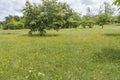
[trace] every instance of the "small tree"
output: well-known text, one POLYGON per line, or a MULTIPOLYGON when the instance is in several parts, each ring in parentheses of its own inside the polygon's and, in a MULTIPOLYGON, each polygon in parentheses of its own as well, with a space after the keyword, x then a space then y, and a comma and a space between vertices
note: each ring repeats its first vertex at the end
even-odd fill
POLYGON ((84 28, 86 28, 87 24, 88 17, 87 16, 83 16, 80 23, 82 24, 80 25, 84 28))
POLYGON ((5 20, 3 29, 22 29, 24 26, 23 22, 21 21, 21 17, 17 16, 14 16, 10 15, 6 17, 5 20))
POLYGON ((107 24, 108 20, 109 22, 109 18, 106 14, 102 13, 98 15, 97 18, 97 24, 103 27, 102 28, 103 30, 104 25, 107 24))
POLYGON ((83 28, 86 28, 87 25, 89 28, 93 28, 94 24, 94 22, 92 12, 90 6, 89 8, 88 6, 86 15, 82 17, 81 26, 82 24, 83 28))
POLYGON ((72 15, 67 19, 68 25, 69 23, 69 28, 77 28, 80 24, 80 16, 76 13, 72 13, 72 15))
POLYGON ((17 29, 22 29, 24 25, 22 25, 24 24, 18 21, 15 21, 13 17, 6 25, 7 28, 10 29, 14 29, 12 30, 17 29))
POLYGON ((82 18, 81 22, 81 26, 84 28, 86 28, 87 24, 86 20, 83 20, 82 18))
POLYGON ((89 28, 93 28, 93 27, 95 23, 93 20, 89 20, 87 21, 87 25, 89 28))
POLYGON ((87 16, 83 16, 81 22, 81 26, 84 28, 86 28, 87 25, 89 28, 93 28, 95 22, 94 21, 92 18, 94 16, 90 16, 86 15, 87 16))

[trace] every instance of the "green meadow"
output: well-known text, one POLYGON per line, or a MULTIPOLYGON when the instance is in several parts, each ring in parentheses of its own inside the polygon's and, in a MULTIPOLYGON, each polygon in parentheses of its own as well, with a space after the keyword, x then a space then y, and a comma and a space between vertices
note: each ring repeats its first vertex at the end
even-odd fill
POLYGON ((29 30, 0 30, 0 80, 120 80, 120 26, 108 25, 103 29, 96 27, 92 29, 84 29, 80 28, 72 29, 61 29, 61 30, 57 32, 53 30, 47 31, 47 32, 46 36, 40 36, 36 34, 35 32, 33 36, 28 36, 27 34, 29 30))

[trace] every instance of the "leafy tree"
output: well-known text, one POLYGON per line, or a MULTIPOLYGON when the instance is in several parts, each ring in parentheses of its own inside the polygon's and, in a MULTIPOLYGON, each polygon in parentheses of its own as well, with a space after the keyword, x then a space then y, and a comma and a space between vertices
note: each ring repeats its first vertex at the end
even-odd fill
POLYGON ((72 26, 74 27, 72 28, 76 28, 80 26, 80 23, 81 19, 78 13, 73 13, 73 15, 71 17, 73 18, 74 22, 72 26))
POLYGON ((80 24, 80 17, 77 13, 73 13, 67 20, 68 23, 70 28, 77 28, 80 24))
POLYGON ((64 2, 63 8, 65 11, 64 22, 65 22, 63 26, 63 27, 68 28, 77 28, 80 24, 80 19, 81 21, 80 16, 80 15, 72 10, 69 5, 68 5, 65 3, 64 2))
POLYGON ((22 19, 20 17, 15 15, 16 16, 12 16, 15 20, 16 21, 20 21, 22 19))
POLYGON ((29 26, 30 28, 30 32, 28 33, 32 34, 33 31, 39 31, 41 36, 45 34, 46 33, 46 29, 54 29, 58 31, 63 23, 63 14, 64 16, 63 12, 62 7, 61 9, 60 2, 59 4, 56 0, 52 0, 46 1, 47 0, 42 0, 42 5, 33 4, 33 5, 28 1, 26 2, 26 6, 23 11, 24 13, 25 21, 25 25, 29 26))
POLYGON ((10 21, 12 19, 12 15, 8 15, 10 16, 5 17, 5 21, 6 23, 10 21))
POLYGON ((96 22, 92 19, 88 19, 86 18, 88 17, 84 16, 81 21, 81 25, 84 29, 85 28, 88 26, 89 28, 93 28, 93 27, 95 23, 96 22))
POLYGON ((39 31, 41 36, 45 35, 47 29, 48 30, 53 29, 57 31, 62 28, 65 28, 66 24, 67 26, 71 26, 75 27, 78 26, 78 21, 77 23, 78 17, 78 15, 71 10, 67 4, 63 3, 57 2, 57 0, 42 0, 42 4, 40 5, 34 4, 36 3, 32 4, 28 1, 26 2, 26 6, 23 10, 24 15, 25 19, 25 26, 29 26, 30 29, 29 34, 33 35, 32 34, 32 32, 37 31, 39 31))
POLYGON ((88 27, 91 28, 93 27, 95 22, 94 22, 92 13, 90 7, 88 7, 87 10, 87 14, 84 16, 82 18, 81 24, 83 28, 86 28, 87 25, 88 27))
POLYGON ((105 15, 109 17, 109 23, 112 23, 114 11, 114 9, 108 2, 104 2, 104 13, 107 14, 105 15))
MULTIPOLYGON (((120 0, 116 0, 112 3, 115 5, 120 6, 120 0)), ((120 15, 118 15, 118 20, 117 18, 119 24, 120 22, 120 15)), ((120 10, 120 7, 119 8, 120 10)))
POLYGON ((105 24, 114 23, 116 21, 113 21, 114 8, 107 2, 104 2, 103 6, 104 4, 103 8, 101 7, 100 6, 99 13, 100 14, 96 15, 96 24, 100 25, 101 27, 102 25, 102 29, 103 28, 105 24))
POLYGON ((98 15, 97 18, 97 24, 101 26, 102 26, 102 29, 106 23, 107 25, 107 23, 109 20, 109 18, 106 14, 102 13, 98 15))
POLYGON ((10 15, 6 17, 5 20, 5 24, 3 29, 22 29, 24 25, 23 26, 23 22, 21 22, 21 18, 18 16, 14 16, 10 15))
POLYGON ((104 10, 105 8, 104 12, 106 15, 111 16, 114 14, 114 8, 112 8, 112 7, 108 2, 104 2, 104 10))
MULTIPOLYGON (((61 4, 61 6, 64 11, 64 16, 63 17, 64 23, 62 27, 63 28, 68 28, 72 27, 71 24, 71 20, 70 19, 73 14, 73 12, 69 5, 65 3, 61 4)), ((72 20, 73 20, 73 19, 72 18, 72 20)))
MULTIPOLYGON (((107 18, 108 17, 109 18, 108 21, 108 23, 113 23, 113 18, 114 10, 115 10, 109 2, 105 2, 100 6, 99 10, 98 15, 101 14, 105 14, 107 18)), ((96 19, 96 21, 97 21, 97 20, 96 19)))
POLYGON ((93 20, 89 20, 87 21, 87 25, 89 28, 93 28, 93 27, 95 23, 93 20))
POLYGON ((116 0, 112 3, 115 5, 120 5, 120 0, 116 0))
POLYGON ((6 24, 6 26, 10 29, 19 29, 23 28, 23 24, 20 22, 18 22, 13 19, 11 19, 9 23, 6 24))
POLYGON ((87 24, 86 20, 82 19, 81 24, 82 27, 85 28, 86 28, 87 24))
POLYGON ((111 16, 110 20, 111 24, 113 24, 120 23, 120 21, 119 17, 120 19, 119 15, 117 16, 111 16))
POLYGON ((117 20, 118 23, 120 23, 120 15, 118 15, 117 20))

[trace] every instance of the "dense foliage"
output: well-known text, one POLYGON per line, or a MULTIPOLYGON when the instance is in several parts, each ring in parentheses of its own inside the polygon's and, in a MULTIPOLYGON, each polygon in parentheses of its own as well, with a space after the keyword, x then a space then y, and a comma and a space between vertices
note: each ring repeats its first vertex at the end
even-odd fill
POLYGON ((102 29, 104 25, 108 23, 109 19, 108 15, 102 13, 98 15, 97 18, 97 24, 101 26, 102 26, 102 29))
POLYGON ((88 26, 89 28, 93 28, 94 24, 95 24, 95 20, 92 18, 95 16, 93 16, 86 15, 82 17, 81 24, 82 27, 85 28, 88 26))
POLYGON ((82 20, 81 25, 84 27, 82 28, 86 28, 87 25, 89 28, 92 28, 95 24, 103 27, 105 24, 110 24, 118 22, 117 21, 113 15, 114 13, 114 9, 108 2, 104 2, 102 6, 104 7, 102 9, 101 5, 99 11, 97 15, 93 15, 92 12, 92 11, 89 6, 87 9, 87 14, 86 15, 82 17, 82 20))
POLYGON ((113 4, 118 5, 120 5, 120 0, 115 0, 113 4))
POLYGON ((72 11, 67 4, 59 2, 58 2, 55 0, 51 0, 45 1, 47 0, 42 0, 42 4, 39 5, 35 3, 33 4, 32 4, 28 1, 26 2, 26 6, 23 10, 24 15, 25 19, 25 26, 27 26, 31 29, 30 30, 29 34, 32 34, 33 31, 39 31, 41 36, 44 35, 45 35, 47 29, 48 30, 53 29, 57 31, 62 28, 69 27, 78 27, 79 25, 79 19, 80 21, 79 17, 80 18, 78 14, 72 11))
POLYGON ((10 15, 6 17, 4 22, 1 23, 3 23, 2 27, 3 25, 3 29, 20 29, 24 28, 24 22, 21 20, 24 20, 20 17, 18 16, 14 16, 10 15))
MULTIPOLYGON (((28 1, 26 1, 25 8, 24 6, 23 13, 25 15, 21 16, 23 17, 15 16, 10 15, 5 18, 5 21, 1 21, 0 24, 0 29, 19 29, 28 28, 30 29, 29 34, 33 35, 32 34, 32 32, 38 31, 42 37, 42 35, 45 35, 47 29, 48 30, 53 29, 57 31, 64 28, 76 28, 80 25, 84 28, 93 28, 95 24, 103 27, 105 24, 109 24, 120 23, 120 17, 119 15, 115 16, 113 15, 114 13, 114 9, 111 5, 110 3, 106 2, 103 3, 98 12, 99 13, 95 15, 93 11, 90 6, 87 9, 87 13, 85 15, 81 16, 80 13, 78 13, 71 9, 69 5, 65 3, 62 3, 56 0, 42 0, 42 2, 41 4, 35 3, 31 3, 28 1)), ((119 1, 115 0, 116 1, 112 4, 119 5, 119 1)))

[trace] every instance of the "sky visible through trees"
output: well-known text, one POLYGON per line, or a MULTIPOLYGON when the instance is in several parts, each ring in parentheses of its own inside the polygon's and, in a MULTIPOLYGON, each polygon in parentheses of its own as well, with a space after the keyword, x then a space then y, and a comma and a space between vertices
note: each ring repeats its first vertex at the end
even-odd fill
MULTIPOLYGON (((82 14, 86 14, 86 11, 87 7, 90 7, 95 15, 98 11, 99 9, 99 8, 104 2, 105 1, 110 3, 111 4, 112 4, 114 0, 100 0, 102 1, 98 0, 59 0, 57 1, 64 2, 65 2, 70 5, 71 8, 77 12, 81 13, 82 14)), ((9 15, 17 15, 21 16, 22 14, 21 10, 24 6, 25 4, 25 0, 8 0, 10 1, 6 0, 0 0, 0 15, 1 13, 0 18, 0 22, 2 19, 3 21, 5 17, 9 15)), ((41 3, 40 0, 28 0, 31 2, 41 3)))

